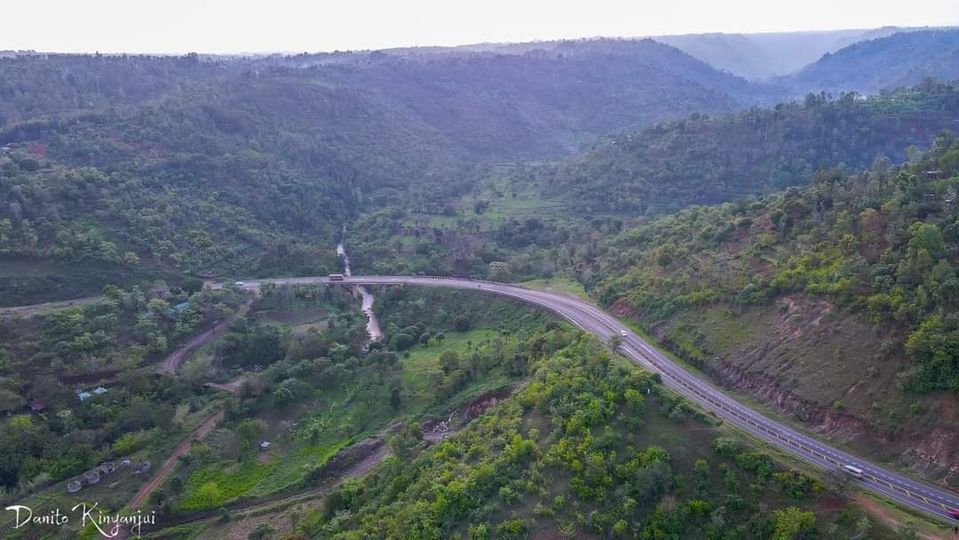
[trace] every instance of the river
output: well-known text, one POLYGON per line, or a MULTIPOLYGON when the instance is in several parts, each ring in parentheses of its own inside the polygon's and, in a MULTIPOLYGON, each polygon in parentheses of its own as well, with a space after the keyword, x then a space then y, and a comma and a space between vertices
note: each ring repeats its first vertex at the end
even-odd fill
MULTIPOLYGON (((370 336, 371 341, 377 341, 383 338, 383 334, 373 308, 374 296, 363 286, 355 286, 354 289, 361 297, 361 309, 367 318, 367 331, 370 336)), ((336 252, 343 264, 344 269, 343 271, 344 275, 348 276, 352 275, 350 265, 349 257, 347 253, 342 238, 336 247, 336 252)), ((342 233, 345 238, 345 225, 342 233)))

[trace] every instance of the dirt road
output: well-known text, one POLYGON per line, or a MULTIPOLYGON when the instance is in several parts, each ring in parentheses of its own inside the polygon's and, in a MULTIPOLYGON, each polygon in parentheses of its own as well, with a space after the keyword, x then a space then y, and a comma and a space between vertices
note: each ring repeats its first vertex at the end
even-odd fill
POLYGON ((95 296, 63 301, 57 301, 24 306, 4 307, 0 308, 0 315, 10 315, 20 317, 28 317, 40 313, 49 313, 97 302, 103 297, 95 296))
POLYGON ((230 393, 237 393, 239 390, 248 380, 247 375, 240 375, 234 379, 225 383, 216 383, 210 382, 205 384, 205 386, 230 393))
POLYGON ((249 311, 252 301, 247 301, 232 315, 228 318, 218 323, 212 328, 196 336, 185 344, 174 351, 166 358, 161 366, 157 369, 158 373, 175 374, 179 368, 196 350, 222 335, 228 330, 230 324, 235 320, 245 315, 249 311))
POLYGON ((148 498, 151 493, 165 481, 176 465, 179 457, 186 454, 192 447, 193 442, 204 439, 225 416, 222 410, 215 413, 206 419, 195 429, 178 443, 171 454, 158 470, 151 480, 142 486, 138 492, 128 504, 128 509, 136 509, 148 498))

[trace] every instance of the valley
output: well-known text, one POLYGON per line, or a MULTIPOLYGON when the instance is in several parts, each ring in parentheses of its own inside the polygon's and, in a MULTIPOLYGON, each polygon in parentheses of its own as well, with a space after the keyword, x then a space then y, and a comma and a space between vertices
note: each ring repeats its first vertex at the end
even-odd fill
MULTIPOLYGON (((46 512, 92 500, 113 512, 156 512, 147 538, 434 538, 487 539, 608 538, 678 539, 949 538, 959 521, 959 233, 959 30, 905 25, 858 30, 577 39, 293 54, 169 55, 0 52, 0 417, 0 501, 46 512)), ((0 516, 0 531, 15 539, 93 537, 90 527, 16 526, 9 511, 0 516)))

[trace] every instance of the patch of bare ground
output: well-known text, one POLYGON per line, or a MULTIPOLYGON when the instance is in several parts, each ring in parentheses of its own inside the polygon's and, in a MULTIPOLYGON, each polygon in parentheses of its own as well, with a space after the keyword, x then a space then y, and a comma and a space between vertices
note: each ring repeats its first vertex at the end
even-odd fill
MULTIPOLYGON (((898 530, 901 526, 905 525, 904 521, 870 497, 862 494, 858 494, 852 497, 858 505, 879 521, 888 527, 894 530, 898 530)), ((943 535, 932 533, 928 531, 918 531, 919 537, 925 540, 943 540, 951 538, 949 534, 943 535)), ((952 538, 956 538, 953 534, 952 538)))
POLYGON ((639 312, 625 300, 620 299, 614 302, 607 310, 616 317, 627 318, 635 318, 639 316, 639 312))
POLYGON ((232 380, 225 383, 216 383, 210 382, 205 385, 206 386, 230 393, 237 393, 240 389, 248 380, 247 375, 241 375, 232 380))

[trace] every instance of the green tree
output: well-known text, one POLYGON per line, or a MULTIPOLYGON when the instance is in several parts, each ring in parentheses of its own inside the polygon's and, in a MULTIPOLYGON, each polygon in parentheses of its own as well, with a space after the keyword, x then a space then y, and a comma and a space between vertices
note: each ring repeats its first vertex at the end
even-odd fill
POLYGON ((710 467, 708 462, 703 459, 698 459, 694 464, 694 476, 696 481, 697 487, 700 491, 704 491, 708 488, 710 475, 710 467))
POLYGON ((205 507, 209 508, 213 508, 219 505, 223 499, 222 491, 216 483, 211 481, 203 484, 198 488, 196 497, 202 502, 205 507))
POLYGON ((805 538, 807 534, 813 531, 816 519, 815 514, 795 507, 787 507, 786 509, 780 510, 776 510, 773 515, 774 527, 773 540, 795 540, 805 538))
POLYGON ((241 447, 245 450, 252 449, 254 445, 265 431, 266 427, 265 423, 259 419, 254 419, 249 418, 242 420, 236 429, 236 435, 241 447))
POLYGON ((458 353, 452 350, 447 350, 442 353, 439 359, 439 361, 441 368, 445 374, 449 374, 459 368, 460 361, 458 353))

